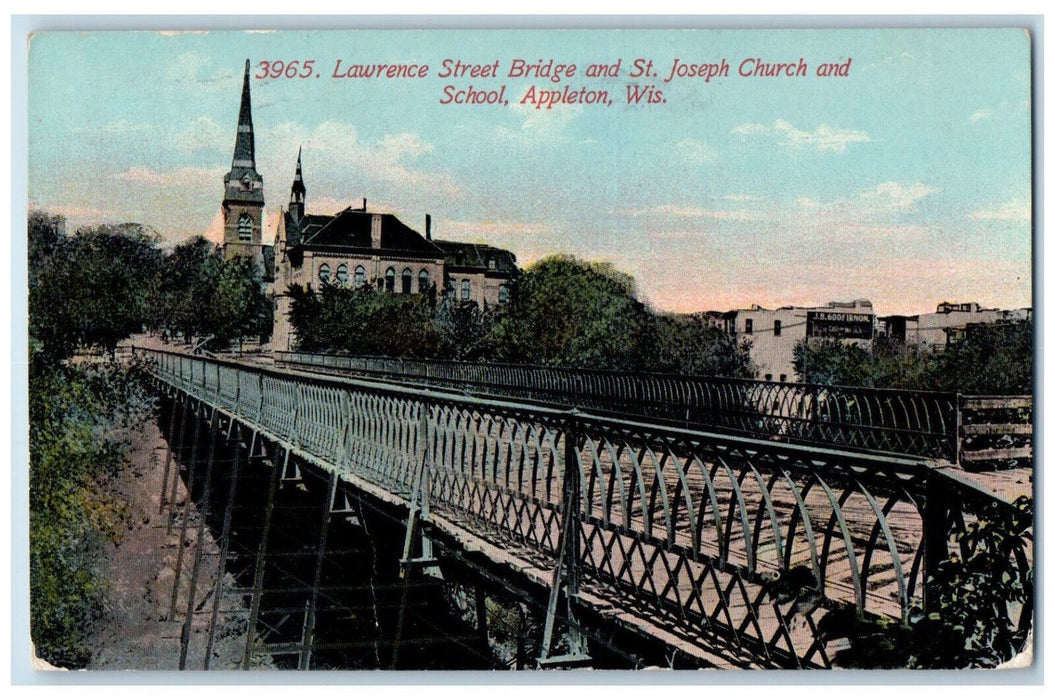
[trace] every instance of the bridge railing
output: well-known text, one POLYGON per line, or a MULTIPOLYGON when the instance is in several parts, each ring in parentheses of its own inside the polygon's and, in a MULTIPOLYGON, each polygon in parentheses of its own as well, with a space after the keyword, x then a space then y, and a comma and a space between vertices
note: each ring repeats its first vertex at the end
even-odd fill
MULTIPOLYGON (((991 508, 1012 509, 1012 504, 918 460, 758 440, 495 399, 488 399, 362 380, 268 369, 156 351, 143 351, 160 381, 223 410, 291 445, 300 455, 326 468, 408 498, 415 484, 426 483, 431 512, 460 522, 489 538, 556 562, 562 530, 572 526, 578 547, 577 569, 582 589, 646 612, 654 622, 766 665, 830 666, 836 644, 818 634, 820 619, 838 605, 906 621, 927 604, 924 581, 948 552, 964 546, 957 534, 991 508), (567 522, 562 517, 565 493, 573 493, 579 506, 567 522), (564 474, 574 474, 579 483, 566 492, 564 474)), ((1008 575, 1024 577, 1033 557, 1030 539, 1007 550, 1008 575)), ((1008 600, 1006 613, 1021 630, 1030 625, 1032 605, 1008 600)))
POLYGON ((684 425, 733 430, 746 435, 774 437, 787 441, 841 446, 944 459, 955 461, 958 443, 956 394, 948 393, 830 386, 724 378, 570 369, 556 367, 283 352, 275 352, 275 361, 283 365, 352 373, 375 378, 410 380, 422 385, 467 390, 481 394, 539 401, 584 410, 642 416, 684 425))

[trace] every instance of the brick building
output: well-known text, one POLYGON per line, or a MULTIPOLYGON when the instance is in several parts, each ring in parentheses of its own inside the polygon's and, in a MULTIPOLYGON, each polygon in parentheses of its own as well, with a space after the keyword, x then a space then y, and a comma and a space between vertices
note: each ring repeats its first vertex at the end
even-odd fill
POLYGON ((272 346, 277 349, 290 349, 295 341, 288 317, 290 301, 285 291, 292 285, 317 289, 326 284, 348 285, 357 288, 370 287, 387 294, 423 294, 431 289, 457 303, 473 303, 483 308, 508 302, 510 281, 518 272, 514 253, 485 244, 432 240, 431 217, 426 214, 424 236, 392 214, 368 211, 365 199, 360 207, 349 207, 329 216, 307 212, 307 191, 299 152, 288 207, 280 212, 274 245, 263 242, 265 200, 262 178, 256 169, 254 135, 251 111, 249 65, 246 61, 234 152, 231 169, 224 177, 223 220, 223 248, 226 259, 239 256, 252 258, 263 272, 264 281, 272 283, 276 307, 272 346))

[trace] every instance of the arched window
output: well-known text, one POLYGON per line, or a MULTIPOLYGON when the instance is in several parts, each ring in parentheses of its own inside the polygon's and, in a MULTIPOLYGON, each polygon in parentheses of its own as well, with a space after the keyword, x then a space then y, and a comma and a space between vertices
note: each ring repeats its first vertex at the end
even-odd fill
POLYGON ((330 280, 331 268, 327 263, 323 263, 319 268, 319 279, 324 283, 328 283, 330 280))
POLYGON ((253 220, 251 216, 247 214, 242 214, 239 219, 238 224, 238 237, 240 242, 248 242, 252 240, 253 220))
POLYGON ((509 290, 508 285, 504 284, 500 284, 498 290, 498 300, 499 304, 507 304, 509 301, 509 290))
POLYGON ((471 294, 471 281, 468 279, 463 279, 461 285, 461 299, 464 301, 470 300, 471 294))
POLYGON ((428 290, 429 284, 429 274, 426 269, 422 269, 419 273, 418 278, 418 292, 423 294, 428 290))
POLYGON ((386 271, 385 276, 385 290, 389 292, 394 292, 395 288, 395 279, 396 275, 395 271, 393 267, 389 267, 386 271))
POLYGON ((337 268, 336 274, 336 278, 337 282, 343 285, 347 282, 348 278, 347 264, 341 263, 337 268))
POLYGON ((362 288, 365 284, 365 268, 361 265, 357 265, 354 271, 354 287, 358 289, 358 288, 362 288))
POLYGON ((410 268, 405 268, 402 273, 401 278, 401 293, 406 294, 410 294, 412 291, 412 286, 413 274, 410 268))

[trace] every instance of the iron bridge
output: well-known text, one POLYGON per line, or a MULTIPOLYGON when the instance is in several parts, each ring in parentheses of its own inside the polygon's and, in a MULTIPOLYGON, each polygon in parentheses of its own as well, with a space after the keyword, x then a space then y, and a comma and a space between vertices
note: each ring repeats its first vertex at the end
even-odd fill
MULTIPOLYGON (((955 534, 989 508, 1013 506, 962 478, 948 464, 925 458, 783 442, 679 426, 639 417, 565 410, 508 398, 474 396, 448 389, 405 386, 367 379, 321 375, 139 348, 160 391, 178 405, 208 412, 211 427, 233 437, 248 464, 264 458, 283 470, 309 464, 327 475, 330 493, 324 517, 337 507, 339 493, 360 493, 394 512, 406 529, 401 559, 408 573, 469 564, 542 609, 539 667, 590 666, 591 650, 613 646, 630 635, 665 659, 675 654, 693 666, 731 668, 829 668, 846 642, 820 633, 823 616, 840 607, 904 621, 929 606, 926 578, 959 542, 955 534)), ((1022 630, 1031 624, 1032 606, 1010 604, 1007 612, 1022 630)), ((311 611, 306 609, 301 654, 311 657, 311 611)), ((1011 566, 1029 568, 1032 551, 1010 552, 1011 566)))

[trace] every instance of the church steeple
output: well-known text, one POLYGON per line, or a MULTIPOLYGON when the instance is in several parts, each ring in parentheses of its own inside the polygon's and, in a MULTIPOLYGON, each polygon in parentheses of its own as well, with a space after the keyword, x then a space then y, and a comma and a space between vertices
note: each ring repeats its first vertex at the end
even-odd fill
POLYGON ((251 110, 250 87, 250 61, 246 60, 240 108, 235 147, 232 164, 232 170, 240 167, 255 169, 255 146, 251 110))
POLYGON ((298 223, 304 216, 305 212, 306 188, 303 180, 301 158, 301 149, 298 149, 298 153, 295 176, 292 184, 289 207, 289 212, 298 223))
POLYGON ((264 199, 262 178, 255 168, 255 146, 252 122, 250 92, 250 61, 246 60, 237 130, 231 169, 224 177, 225 194, 222 204, 224 223, 224 251, 226 259, 237 256, 259 257, 262 240, 264 199))

